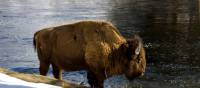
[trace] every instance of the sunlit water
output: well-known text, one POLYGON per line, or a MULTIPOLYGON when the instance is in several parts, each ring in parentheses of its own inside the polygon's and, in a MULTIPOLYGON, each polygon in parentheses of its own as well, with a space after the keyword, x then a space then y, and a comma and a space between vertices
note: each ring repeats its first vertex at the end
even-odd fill
MULTIPOLYGON (((95 20, 105 20, 110 21, 119 28, 120 31, 126 38, 130 38, 133 34, 140 34, 144 40, 145 45, 147 52, 147 58, 148 64, 145 76, 130 82, 122 75, 120 76, 115 76, 105 81, 104 86, 107 88, 174 88, 200 88, 200 70, 199 66, 200 62, 200 46, 199 15, 197 7, 197 0, 167 0, 164 2, 157 0, 86 0, 0 0, 0 66, 16 71, 26 73, 34 73, 38 74, 38 61, 36 53, 33 48, 32 43, 32 38, 34 33, 42 28, 65 23, 68 23, 80 20, 86 20, 90 19, 95 20)), ((88 86, 85 71, 78 71, 76 72, 66 72, 63 77, 70 82, 88 86)), ((50 69, 49 76, 53 76, 50 69)))

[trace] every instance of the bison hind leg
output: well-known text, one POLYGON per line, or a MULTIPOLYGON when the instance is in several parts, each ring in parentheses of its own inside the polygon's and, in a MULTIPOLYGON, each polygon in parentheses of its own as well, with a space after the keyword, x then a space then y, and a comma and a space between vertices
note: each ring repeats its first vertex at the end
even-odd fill
POLYGON ((54 77, 57 79, 62 80, 62 71, 63 70, 59 69, 60 68, 55 65, 55 64, 52 64, 53 72, 54 77))
POLYGON ((42 75, 46 76, 49 68, 50 63, 48 62, 40 61, 40 65, 39 69, 40 71, 40 75, 42 75))

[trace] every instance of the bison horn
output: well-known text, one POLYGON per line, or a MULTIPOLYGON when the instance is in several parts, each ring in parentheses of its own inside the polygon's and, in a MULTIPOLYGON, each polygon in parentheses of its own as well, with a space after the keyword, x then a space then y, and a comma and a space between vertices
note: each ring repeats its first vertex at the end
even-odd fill
POLYGON ((142 45, 142 43, 140 41, 136 49, 135 48, 135 53, 137 56, 140 52, 142 45))
POLYGON ((142 46, 141 43, 139 43, 137 48, 135 50, 135 54, 138 55, 140 53, 141 47, 142 46))

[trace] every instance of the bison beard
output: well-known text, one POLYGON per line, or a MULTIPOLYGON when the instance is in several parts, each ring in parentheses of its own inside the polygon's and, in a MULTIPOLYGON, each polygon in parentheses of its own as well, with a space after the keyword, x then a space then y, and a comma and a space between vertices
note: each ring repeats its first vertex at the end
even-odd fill
POLYGON ((50 64, 52 65, 53 69, 53 73, 54 77, 61 80, 62 78, 62 70, 68 71, 85 70, 87 71, 88 82, 92 88, 103 88, 103 82, 106 78, 114 75, 125 74, 128 79, 132 79, 143 74, 145 70, 146 65, 145 52, 143 47, 141 38, 139 36, 135 36, 127 41, 112 24, 107 22, 93 21, 81 21, 76 23, 47 28, 37 31, 34 35, 33 43, 36 50, 37 50, 38 58, 40 62, 40 75, 46 75, 50 64))

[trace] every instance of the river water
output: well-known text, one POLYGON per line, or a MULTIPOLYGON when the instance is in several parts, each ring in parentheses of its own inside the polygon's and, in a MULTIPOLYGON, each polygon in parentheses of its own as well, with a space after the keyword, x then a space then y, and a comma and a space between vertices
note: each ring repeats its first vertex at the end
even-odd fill
MULTIPOLYGON (((147 60, 148 64, 145 76, 141 78, 138 78, 130 82, 126 80, 124 76, 114 76, 105 81, 104 86, 107 88, 161 88, 159 87, 168 88, 199 88, 200 86, 200 36, 200 20, 199 0, 0 0, 0 66, 16 71, 26 73, 34 73, 38 74, 38 62, 37 55, 33 48, 32 43, 33 34, 42 28, 82 20, 104 20, 112 22, 126 38, 130 38, 133 34, 139 34, 143 39, 147 54, 147 60)), ((71 82, 88 86, 85 71, 78 71, 76 72, 67 72, 63 75, 65 79, 71 82)), ((50 77, 52 75, 50 71, 49 73, 50 77)))

